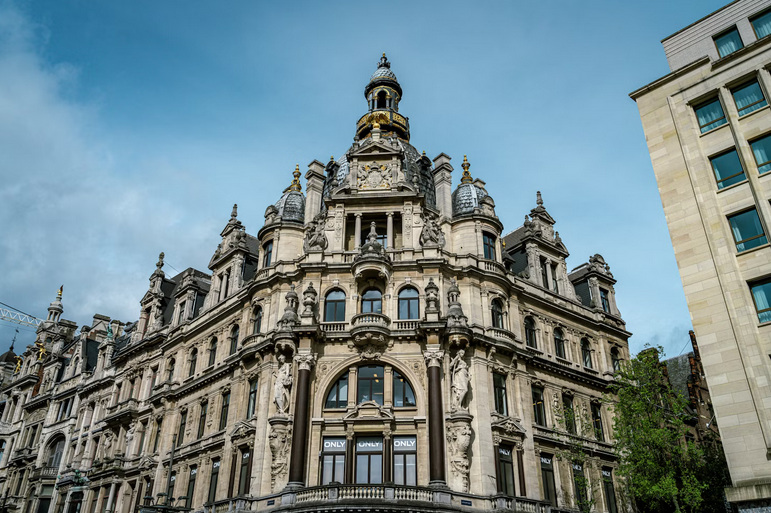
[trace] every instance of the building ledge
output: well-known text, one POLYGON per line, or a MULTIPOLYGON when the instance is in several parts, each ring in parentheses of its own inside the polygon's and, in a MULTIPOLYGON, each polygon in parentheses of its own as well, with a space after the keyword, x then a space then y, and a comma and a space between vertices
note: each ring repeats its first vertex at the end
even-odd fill
POLYGON ((765 482, 766 483, 750 484, 725 488, 726 500, 731 503, 753 501, 764 501, 771 505, 771 483, 765 482))

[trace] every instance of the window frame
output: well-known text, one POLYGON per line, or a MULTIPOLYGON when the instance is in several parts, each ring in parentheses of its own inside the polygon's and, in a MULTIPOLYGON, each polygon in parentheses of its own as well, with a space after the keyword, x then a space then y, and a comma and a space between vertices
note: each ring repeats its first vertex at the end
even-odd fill
POLYGON ((591 403, 590 407, 591 411, 592 421, 594 433, 596 439, 601 442, 605 442, 604 432, 604 428, 602 422, 602 409, 600 404, 595 403, 591 403))
POLYGON ((531 386, 531 395, 533 411, 533 421, 536 426, 546 427, 547 423, 545 405, 544 388, 539 386, 531 386), (536 397, 537 393, 540 397, 536 397))
POLYGON ((179 426, 178 429, 177 438, 175 447, 178 447, 184 443, 184 437, 186 428, 187 420, 188 410, 183 410, 181 413, 179 426))
POLYGON ((565 422, 565 428, 567 432, 574 435, 577 434, 577 428, 575 416, 575 408, 573 396, 562 393, 562 399, 563 419, 565 422))
POLYGON ((262 247, 263 253, 262 266, 263 268, 270 267, 272 263, 273 243, 273 239, 265 242, 262 247))
POLYGON ((228 421, 229 408, 230 400, 231 393, 229 391, 221 395, 222 399, 221 412, 219 426, 219 430, 223 430, 227 427, 228 421))
POLYGON ((238 490, 237 491, 238 496, 243 496, 248 494, 250 489, 250 478, 252 458, 252 448, 246 446, 240 450, 241 455, 241 459, 238 470, 239 476, 238 490))
POLYGON ((229 356, 235 354, 238 349, 238 343, 240 336, 240 326, 236 323, 231 330, 230 337, 230 352, 229 356))
POLYGON ((729 88, 729 91, 734 102, 737 112, 739 118, 742 118, 768 105, 768 98, 761 82, 757 75, 753 75, 751 78, 729 88), (757 84, 758 88, 760 91, 762 98, 754 103, 747 105, 740 109, 736 100, 735 93, 752 85, 753 83, 757 84), (766 104, 743 114, 740 111, 745 111, 749 108, 762 102, 766 104))
POLYGON ((348 400, 350 392, 350 382, 349 371, 346 371, 337 379, 329 390, 325 399, 324 405, 324 409, 343 409, 347 407, 348 400), (344 400, 340 398, 340 385, 342 381, 346 381, 346 396, 344 400), (329 397, 334 392, 335 398, 335 406, 329 406, 329 397))
POLYGON ((562 359, 566 360, 565 343, 564 331, 560 327, 556 327, 553 331, 553 336, 555 347, 555 356, 562 359))
POLYGON ((707 99, 691 105, 696 119, 696 124, 700 131, 700 134, 704 134, 728 124, 728 120, 721 99, 719 95, 715 95, 707 99), (716 102, 719 106, 722 114, 722 116, 703 125, 699 124, 698 114, 698 110, 708 106, 716 102), (719 121, 722 120, 722 123, 706 130, 704 128, 709 126, 719 121))
POLYGON ((346 471, 346 456, 348 440, 343 436, 324 436, 322 439, 322 447, 320 455, 319 485, 323 486, 335 482, 344 483, 346 471), (330 480, 326 482, 326 478, 324 468, 328 457, 331 464, 331 473, 330 480), (343 447, 326 448, 326 442, 343 442, 343 447), (338 462, 342 462, 342 476, 338 476, 336 471, 338 462), (335 478, 341 478, 339 481, 335 478))
POLYGON ((392 473, 394 484, 405 486, 417 486, 417 466, 418 462, 417 455, 417 435, 399 435, 392 437, 392 444, 393 464, 392 473), (397 482, 396 473, 397 461, 401 456, 404 472, 404 483, 397 482), (397 450, 396 443, 398 439, 414 441, 413 447, 407 450, 397 450), (410 465, 410 455, 414 464, 411 472, 409 471, 410 465))
POLYGON ((493 372, 493 384, 494 408, 496 412, 504 416, 508 416, 507 389, 507 376, 497 372, 493 372))
POLYGON ((491 302, 491 321, 494 328, 500 329, 504 329, 504 317, 503 306, 502 301, 498 298, 494 298, 491 302))
POLYGON ((762 310, 759 310, 755 297, 755 295, 753 291, 753 287, 762 285, 771 284, 771 277, 766 277, 766 278, 755 280, 748 283, 753 303, 755 307, 758 318, 758 322, 762 324, 764 323, 771 322, 771 321, 762 321, 760 318, 761 314, 767 312, 771 312, 771 301, 769 307, 762 310))
MULTIPOLYGON (((197 364, 197 360, 198 352, 197 348, 193 348, 190 354, 188 377, 192 377, 195 375, 197 364)), ((132 388, 133 390, 133 385, 132 388)))
POLYGON ((205 431, 206 417, 208 413, 208 401, 205 401, 200 404, 199 421, 197 436, 199 439, 203 436, 205 431))
POLYGON ((383 294, 380 290, 375 287, 370 287, 363 292, 361 296, 361 313, 367 313, 382 314, 382 298, 383 294), (377 292, 380 296, 376 299, 365 299, 366 294, 372 291, 377 292), (379 311, 374 311, 374 306, 377 302, 379 305, 379 311), (370 311, 365 311, 365 304, 369 304, 370 311))
POLYGON ((259 383, 257 377, 249 381, 249 391, 247 403, 247 413, 246 418, 249 419, 256 413, 257 398, 259 387, 259 383))
POLYGON ((497 237, 489 232, 483 230, 482 234, 483 238, 483 257, 488 260, 497 261, 496 249, 495 245, 497 240, 497 237))
POLYGON ((397 307, 397 316, 399 320, 420 320, 420 308, 419 304, 420 300, 420 294, 418 290, 411 286, 406 286, 400 290, 397 296, 398 300, 397 307), (406 304, 407 313, 407 317, 402 317, 402 307, 403 303, 406 304), (403 294, 412 293, 414 292, 415 296, 411 297, 403 296, 403 294), (413 308, 415 312, 413 317, 413 308))
POLYGON ((253 334, 257 334, 261 333, 263 316, 263 311, 262 306, 258 305, 254 308, 252 317, 253 329, 253 334))
POLYGON ((505 444, 501 444, 497 446, 498 456, 498 471, 500 478, 498 489, 499 493, 511 497, 516 496, 515 473, 516 471, 513 458, 514 450, 512 446, 505 444), (507 455, 504 451, 508 452, 507 455))
POLYGON ((737 148, 733 147, 729 149, 708 157, 712 171, 718 187, 718 191, 747 181, 746 171, 744 168, 744 164, 737 148), (741 168, 741 172, 732 175, 721 179, 718 179, 717 173, 715 169, 714 160, 729 154, 733 152, 737 155, 737 159, 741 168), (722 186, 721 184, 739 175, 744 175, 744 179, 732 184, 722 186))
MULTIPOLYGON (((763 167, 771 164, 771 158, 763 163, 758 163, 753 146, 753 144, 763 140, 768 139, 771 146, 771 131, 762 135, 747 141, 750 145, 750 149, 753 155, 753 159, 756 164, 756 169, 758 172, 758 176, 761 176, 771 172, 771 168, 764 171, 759 170, 763 167)), ((771 157, 771 151, 769 151, 769 157, 771 157)))
POLYGON ((357 394, 356 399, 358 405, 366 401, 373 401, 382 406, 384 404, 385 388, 385 369, 383 365, 363 365, 358 367, 357 372, 357 385, 356 389, 357 394), (380 370, 383 374, 382 377, 374 376, 375 377, 362 376, 361 369, 372 368, 380 370), (363 386, 366 382, 369 386, 369 399, 364 400, 362 397, 363 386), (381 382, 380 389, 380 392, 377 394, 380 398, 379 402, 376 398, 375 385, 379 380, 381 382))
POLYGON ((218 341, 217 337, 213 337, 209 344, 209 357, 208 366, 212 366, 216 363, 216 359, 218 346, 218 341))
POLYGON ((393 404, 394 408, 415 408, 417 405, 417 400, 415 394, 414 389, 404 375, 394 368, 392 371, 392 386, 393 404), (396 386, 396 379, 401 379, 402 383, 402 393, 401 400, 402 404, 401 406, 397 404, 396 386), (408 390, 412 393, 412 397, 414 402, 413 404, 407 404, 407 400, 408 396, 407 392, 408 390))
POLYGON ((526 346, 533 348, 537 348, 537 328, 534 319, 530 316, 526 316, 523 323, 525 331, 525 338, 526 346), (531 337, 532 339, 532 345, 531 342, 531 337), (530 327, 527 325, 530 324, 530 327))
POLYGON ((771 8, 766 8, 756 13, 748 18, 748 20, 753 30, 753 34, 754 34, 757 40, 764 39, 771 35, 771 31, 770 33, 762 37, 758 35, 754 22, 756 20, 762 17, 767 15, 771 15, 771 8))
POLYGON ((737 52, 745 47, 744 42, 736 24, 726 29, 711 37, 718 53, 719 59, 722 59, 737 52), (736 32, 741 46, 732 52, 725 55, 721 55, 717 40, 726 36, 732 32, 736 32))
POLYGON ((219 473, 221 465, 221 458, 214 458, 211 460, 212 464, 212 469, 209 481, 208 504, 214 504, 216 501, 216 494, 217 490, 219 473))
POLYGON ((355 456, 354 479, 355 484, 383 484, 385 460, 385 451, 384 438, 382 436, 365 436, 356 437, 355 456), (374 450, 365 450, 359 451, 358 444, 361 438, 380 439, 381 448, 380 451, 374 450), (367 460, 367 482, 359 482, 359 462, 360 456, 365 456, 367 460), (373 465, 372 458, 374 456, 380 456, 380 480, 376 482, 372 481, 373 477, 372 476, 373 465))
POLYGON ((766 228, 760 215, 760 213, 756 207, 751 207, 726 215, 729 226, 729 230, 735 243, 735 247, 738 255, 739 254, 747 252, 762 246, 768 244, 768 237, 765 231, 766 228), (763 233, 737 242, 733 227, 731 223, 731 219, 747 213, 753 211, 757 214, 757 218, 763 233), (762 237, 766 237, 766 242, 750 248, 740 250, 738 246, 762 237))
POLYGON ((186 508, 192 508, 192 502, 195 491, 195 486, 198 469, 197 465, 193 464, 190 467, 187 490, 186 508))
POLYGON ((593 366, 591 356, 592 351, 591 346, 589 339, 585 337, 581 339, 581 346, 582 364, 584 368, 593 369, 593 366))
POLYGON ((347 297, 344 291, 340 289, 333 289, 325 294, 324 317, 324 322, 345 322, 345 309, 347 297), (337 293, 342 294, 342 298, 334 299, 330 299, 330 296, 337 293), (330 320, 330 307, 332 307, 332 317, 330 320))

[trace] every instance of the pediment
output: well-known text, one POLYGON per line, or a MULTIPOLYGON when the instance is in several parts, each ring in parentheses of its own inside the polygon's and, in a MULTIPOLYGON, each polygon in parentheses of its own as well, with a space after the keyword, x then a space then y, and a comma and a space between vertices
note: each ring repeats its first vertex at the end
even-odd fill
POLYGON ((491 425, 492 430, 497 432, 503 436, 520 438, 525 435, 526 431, 522 426, 519 421, 511 417, 501 416, 494 416, 491 425))
POLYGON ((390 157, 396 155, 398 156, 402 154, 402 150, 399 147, 395 148, 390 144, 382 139, 378 141, 372 141, 366 145, 358 148, 350 153, 348 157, 349 162, 353 161, 354 158, 364 158, 369 159, 375 156, 378 157, 390 157))
POLYGON ((230 433, 231 438, 245 438, 255 434, 255 428, 250 422, 242 420, 236 423, 236 424, 230 433))
POLYGON ((390 409, 383 406, 374 401, 366 401, 355 406, 354 410, 344 416, 344 420, 361 420, 365 419, 369 420, 378 419, 393 419, 394 417, 390 409))
POLYGON ((146 455, 140 459, 138 466, 139 468, 144 470, 151 469, 157 467, 157 461, 150 456, 146 455))

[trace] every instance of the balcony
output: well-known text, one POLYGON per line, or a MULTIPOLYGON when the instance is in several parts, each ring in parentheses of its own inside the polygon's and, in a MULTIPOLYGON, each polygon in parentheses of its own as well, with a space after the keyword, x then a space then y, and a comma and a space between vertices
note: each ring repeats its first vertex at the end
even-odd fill
POLYGON ((115 405, 108 408, 104 421, 107 423, 126 420, 135 417, 137 413, 139 401, 134 398, 130 398, 115 405))
POLYGON ((511 332, 507 330, 499 328, 491 327, 486 327, 485 330, 485 335, 494 339, 501 340, 512 344, 516 343, 516 336, 511 332))
POLYGON ((56 477, 58 472, 58 467, 40 467, 32 470, 31 479, 37 479, 43 477, 45 478, 56 477))

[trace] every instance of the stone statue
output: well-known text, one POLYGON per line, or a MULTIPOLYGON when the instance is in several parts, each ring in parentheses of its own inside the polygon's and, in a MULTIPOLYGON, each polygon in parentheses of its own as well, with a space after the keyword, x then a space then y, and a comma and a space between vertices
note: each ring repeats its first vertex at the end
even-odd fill
POLYGON ((20 356, 16 355, 15 357, 16 361, 16 366, 14 372, 15 373, 19 373, 21 369, 22 361, 23 363, 23 358, 20 356))
POLYGON ((463 359, 465 353, 464 349, 460 349, 450 364, 450 371, 452 378, 452 411, 463 410, 463 402, 468 392, 470 378, 467 364, 463 359))
POLYGON ((42 361, 47 352, 45 348, 44 343, 38 341, 34 343, 38 350, 38 356, 37 361, 42 361))
POLYGON ((130 424, 129 428, 126 433, 125 438, 127 444, 132 440, 136 431, 136 422, 134 421, 133 420, 130 424))
POLYGON ((435 246, 444 247, 445 243, 445 238, 440 226, 435 216, 426 210, 421 215, 423 226, 419 239, 421 246, 435 246))
POLYGON ((320 211, 308 225, 304 241, 304 251, 307 252, 311 250, 326 250, 328 246, 328 241, 325 232, 325 223, 326 213, 320 211))
POLYGON ((290 390, 293 382, 292 373, 292 366, 291 362, 287 362, 285 355, 279 355, 278 359, 279 363, 279 369, 276 374, 276 379, 274 387, 274 401, 276 405, 278 415, 286 415, 289 404, 290 390))

